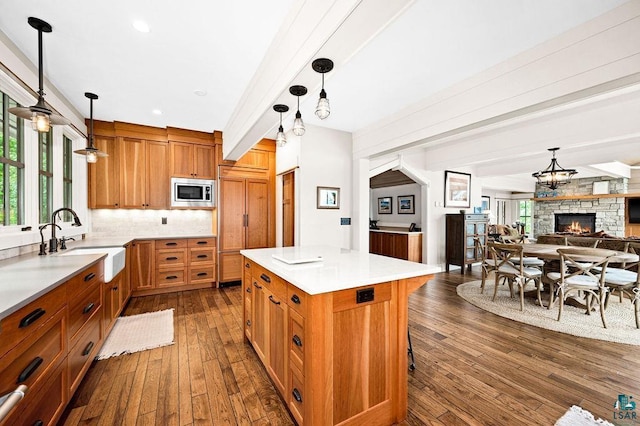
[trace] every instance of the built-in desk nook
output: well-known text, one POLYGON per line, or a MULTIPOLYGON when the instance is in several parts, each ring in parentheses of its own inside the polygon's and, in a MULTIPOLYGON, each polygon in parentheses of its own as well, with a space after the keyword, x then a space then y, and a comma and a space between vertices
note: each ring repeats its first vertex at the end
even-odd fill
POLYGON ((405 420, 407 413, 407 354, 408 296, 430 279, 440 268, 367 253, 328 247, 290 247, 250 250, 243 250, 243 317, 245 338, 253 347, 297 423, 311 425, 388 425, 405 420))

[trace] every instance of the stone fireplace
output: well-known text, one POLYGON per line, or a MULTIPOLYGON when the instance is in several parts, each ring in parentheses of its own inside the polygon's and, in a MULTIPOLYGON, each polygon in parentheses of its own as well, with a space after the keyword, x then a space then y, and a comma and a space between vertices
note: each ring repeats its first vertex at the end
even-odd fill
POLYGON ((596 213, 555 213, 555 219, 554 232, 588 233, 595 232, 596 220, 596 213))

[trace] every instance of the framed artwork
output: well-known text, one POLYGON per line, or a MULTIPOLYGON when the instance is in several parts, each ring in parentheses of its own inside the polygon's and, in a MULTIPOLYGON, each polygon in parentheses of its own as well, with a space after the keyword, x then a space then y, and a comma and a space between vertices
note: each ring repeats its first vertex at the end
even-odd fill
POLYGON ((317 209, 339 209, 339 204, 340 188, 332 187, 317 187, 317 209))
POLYGON ((491 210, 490 205, 490 196, 482 196, 482 200, 481 207, 482 211, 484 211, 491 210))
POLYGON ((398 214, 415 214, 415 206, 414 195, 408 195, 404 196, 397 196, 398 208, 398 214))
POLYGON ((470 192, 471 174, 451 171, 445 171, 445 186, 444 190, 445 194, 445 202, 444 200, 445 207, 457 207, 470 208, 470 192))
POLYGON ((380 197, 382 198, 378 198, 378 214, 392 214, 392 197, 380 197))

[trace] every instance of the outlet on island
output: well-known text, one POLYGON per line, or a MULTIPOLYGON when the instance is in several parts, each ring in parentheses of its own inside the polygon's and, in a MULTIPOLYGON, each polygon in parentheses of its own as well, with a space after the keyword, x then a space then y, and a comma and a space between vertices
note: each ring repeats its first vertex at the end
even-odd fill
POLYGON ((166 217, 162 217, 161 219, 161 223, 164 225, 168 224, 167 223, 167 219, 166 217))

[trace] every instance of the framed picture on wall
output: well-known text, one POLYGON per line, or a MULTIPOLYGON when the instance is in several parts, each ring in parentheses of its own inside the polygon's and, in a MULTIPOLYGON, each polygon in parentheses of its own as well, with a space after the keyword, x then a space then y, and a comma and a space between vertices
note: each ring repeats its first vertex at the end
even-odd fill
POLYGON ((398 208, 398 214, 415 214, 415 199, 414 195, 408 195, 404 196, 397 196, 398 208))
POLYGON ((332 187, 317 187, 317 209, 339 209, 339 204, 340 188, 332 187))
POLYGON ((380 197, 382 198, 378 198, 378 214, 392 214, 392 197, 380 197))
POLYGON ((444 200, 445 207, 457 207, 470 208, 470 190, 471 174, 451 171, 445 171, 445 202, 444 200))
POLYGON ((481 207, 482 211, 486 211, 491 210, 490 205, 490 197, 488 196, 482 196, 482 202, 481 207))

